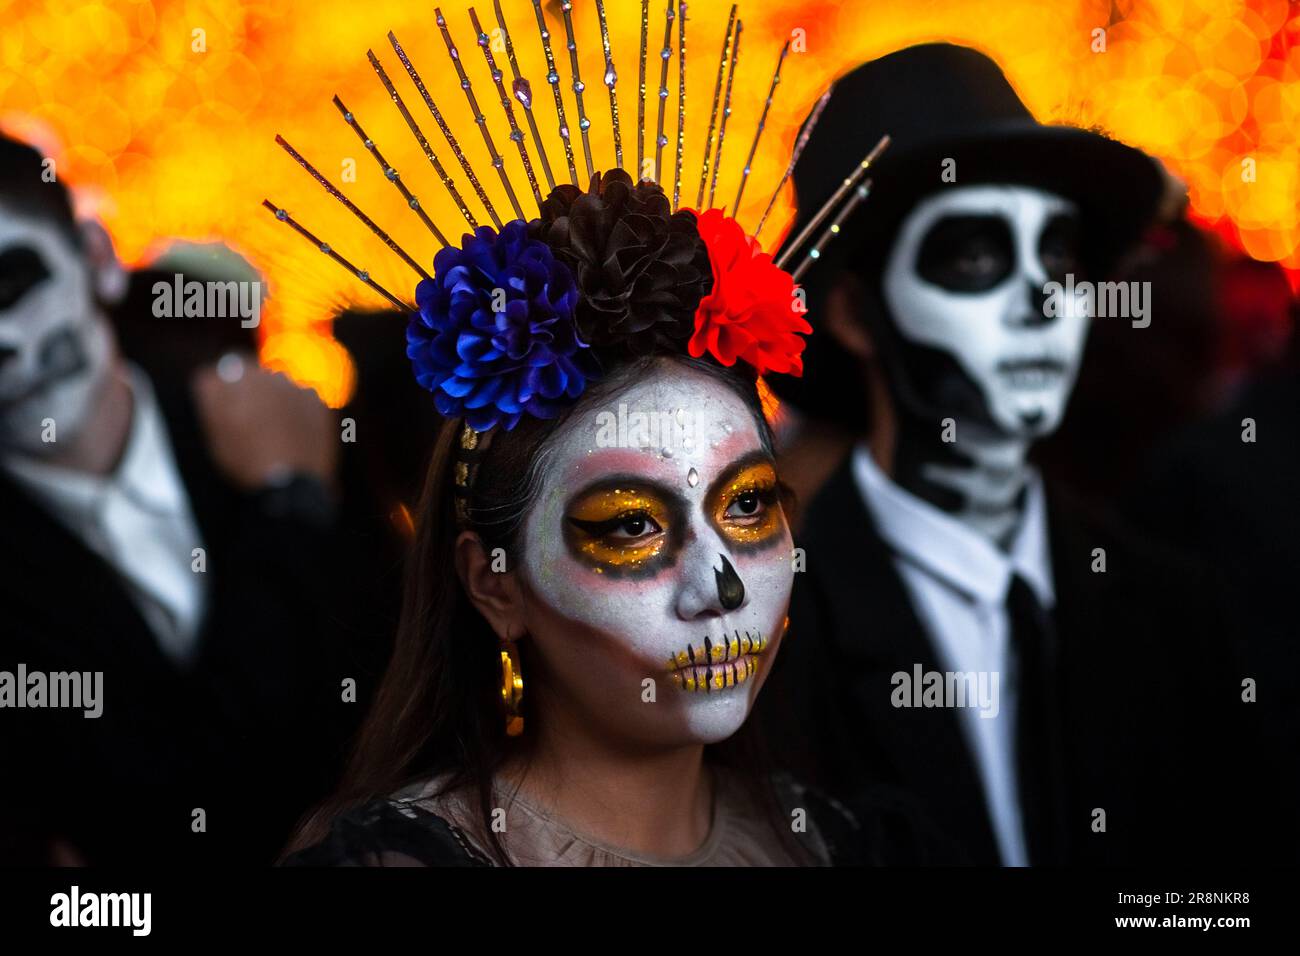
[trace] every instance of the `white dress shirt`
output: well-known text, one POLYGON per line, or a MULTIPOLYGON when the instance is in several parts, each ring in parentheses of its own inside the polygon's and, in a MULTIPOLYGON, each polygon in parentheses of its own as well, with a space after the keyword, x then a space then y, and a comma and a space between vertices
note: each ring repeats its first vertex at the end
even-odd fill
POLYGON ((193 549, 203 546, 169 440, 167 428, 148 377, 139 369, 131 366, 129 380, 134 402, 128 441, 116 470, 108 476, 91 475, 26 458, 6 457, 2 466, 59 520, 117 571, 164 653, 181 666, 193 660, 206 603, 206 575, 193 570, 193 549))
POLYGON ((999 674, 997 716, 984 716, 976 705, 957 708, 957 718, 983 786, 1003 865, 1027 866, 1028 857, 1017 786, 1016 753, 1016 669, 1010 657, 1010 626, 1005 602, 1013 575, 1021 575, 1045 609, 1055 605, 1043 488, 1040 477, 1034 471, 1028 484, 1022 520, 1008 553, 951 515, 899 487, 884 474, 863 445, 853 452, 852 467, 858 489, 884 542, 894 551, 894 562, 920 620, 927 631, 940 666, 951 672, 999 674))

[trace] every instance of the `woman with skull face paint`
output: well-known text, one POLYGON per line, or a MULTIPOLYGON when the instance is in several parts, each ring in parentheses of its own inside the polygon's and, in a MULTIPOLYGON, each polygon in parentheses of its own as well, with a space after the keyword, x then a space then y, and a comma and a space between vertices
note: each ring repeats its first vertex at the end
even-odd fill
POLYGON ((290 860, 296 864, 737 865, 823 864, 852 850, 856 825, 833 804, 759 769, 763 761, 744 744, 742 727, 781 643, 792 579, 791 540, 756 378, 761 372, 801 372, 803 320, 794 307, 793 282, 722 212, 674 212, 659 185, 615 171, 594 177, 588 190, 557 187, 533 221, 483 229, 436 256, 434 278, 421 282, 407 338, 417 377, 447 417, 428 474, 395 657, 364 729, 343 792, 305 824, 290 860))

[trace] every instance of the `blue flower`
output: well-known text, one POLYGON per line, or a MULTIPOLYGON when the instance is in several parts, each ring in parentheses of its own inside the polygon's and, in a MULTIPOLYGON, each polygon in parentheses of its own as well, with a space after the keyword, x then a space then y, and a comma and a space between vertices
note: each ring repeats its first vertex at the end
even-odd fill
POLYGON ((446 417, 464 417, 471 427, 481 431, 499 425, 511 430, 523 414, 548 419, 581 395, 597 368, 588 346, 579 336, 574 315, 580 294, 570 269, 556 259, 547 244, 527 237, 527 224, 520 219, 506 224, 499 235, 486 226, 465 237, 461 248, 446 247, 434 257, 434 278, 420 281, 415 292, 418 311, 407 327, 408 352, 418 384, 434 393, 437 410, 446 417))

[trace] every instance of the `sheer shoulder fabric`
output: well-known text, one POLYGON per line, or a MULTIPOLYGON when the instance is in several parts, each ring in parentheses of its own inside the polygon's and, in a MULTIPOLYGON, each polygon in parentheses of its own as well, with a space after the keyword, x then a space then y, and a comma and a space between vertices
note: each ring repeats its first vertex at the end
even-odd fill
MULTIPOLYGON (((884 794, 851 808, 781 773, 771 779, 782 815, 774 821, 762 808, 762 801, 736 776, 722 773, 712 829, 703 846, 685 858, 659 859, 610 845, 577 832, 539 806, 515 794, 499 796, 509 830, 502 842, 513 863, 524 866, 695 866, 906 865, 925 859, 923 829, 911 815, 907 799, 884 794), (777 830, 786 825, 791 831, 783 838, 777 830)), ((463 793, 443 791, 438 780, 427 780, 353 809, 335 819, 326 837, 318 844, 295 853, 283 862, 289 866, 495 866, 482 835, 480 812, 463 793)))
POLYGON ((459 828, 441 816, 408 802, 389 799, 377 799, 346 812, 334 820, 328 834, 321 842, 290 855, 282 863, 286 866, 315 867, 357 866, 366 867, 449 867, 493 865, 470 842, 459 828))

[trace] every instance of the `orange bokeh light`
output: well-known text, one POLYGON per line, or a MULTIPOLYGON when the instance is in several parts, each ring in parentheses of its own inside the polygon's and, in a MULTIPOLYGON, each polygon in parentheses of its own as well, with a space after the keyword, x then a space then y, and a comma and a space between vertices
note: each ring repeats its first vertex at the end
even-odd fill
MULTIPOLYGON (((412 300, 413 274, 273 144, 280 132, 427 265, 438 245, 405 205, 329 102, 335 92, 348 104, 445 233, 454 238, 466 226, 366 62, 367 47, 379 56, 461 189, 468 185, 385 41, 391 28, 407 47, 498 209, 509 210, 427 5, 387 0, 358 4, 345 0, 111 0, 71 4, 66 0, 0 0, 0 123, 56 159, 60 178, 75 185, 79 211, 103 218, 124 261, 145 264, 172 238, 225 242, 261 269, 273 293, 263 324, 263 359, 340 404, 351 391, 353 371, 346 354, 325 332, 330 314, 344 305, 383 306, 382 300, 259 208, 263 197, 279 204, 402 299, 412 300)), ((1300 5, 1274 0, 1094 0, 1045 4, 1038 0, 743 0, 744 41, 718 194, 729 208, 780 45, 792 32, 799 42, 787 63, 740 209, 740 220, 753 228, 780 178, 801 119, 831 80, 857 63, 916 42, 944 39, 976 46, 996 58, 1038 119, 1098 127, 1157 156, 1188 185, 1192 214, 1252 256, 1280 262, 1300 281, 1300 5)), ((693 205, 728 3, 690 3, 683 204, 693 205)), ((482 55, 474 43, 465 0, 446 0, 442 7, 508 170, 528 209, 531 199, 482 55)), ((597 168, 613 165, 613 146, 595 6, 581 1, 573 11, 597 168)), ((532 83, 537 117, 558 179, 565 169, 530 0, 502 0, 522 70, 532 83)), ((618 0, 608 4, 627 163, 635 151, 639 4, 618 0)), ((653 0, 648 138, 653 138, 664 3, 653 0)), ((571 125, 577 120, 557 2, 546 2, 571 125)), ((770 247, 792 213, 787 185, 763 234, 770 247)), ((667 162, 674 158, 676 59, 671 63, 667 162)), ((491 3, 481 0, 478 12, 489 31, 496 27, 491 3)))

